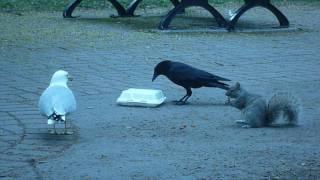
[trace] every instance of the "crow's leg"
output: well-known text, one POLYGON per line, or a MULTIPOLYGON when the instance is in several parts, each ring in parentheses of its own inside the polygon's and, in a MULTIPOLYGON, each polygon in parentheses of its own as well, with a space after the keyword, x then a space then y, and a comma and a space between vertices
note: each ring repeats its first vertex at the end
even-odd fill
POLYGON ((185 105, 187 101, 190 97, 192 94, 191 88, 185 88, 187 92, 187 94, 180 99, 180 100, 175 103, 178 105, 185 105))
POLYGON ((185 105, 187 102, 187 101, 190 97, 191 96, 186 96, 186 97, 183 102, 185 105))
POLYGON ((191 88, 186 88, 187 92, 186 98, 184 99, 183 103, 186 104, 187 100, 191 97, 192 93, 191 88))
POLYGON ((174 100, 173 102, 177 105, 183 105, 184 101, 184 99, 188 96, 186 93, 186 95, 182 97, 182 98, 178 100, 174 100))
POLYGON ((188 95, 187 94, 184 96, 179 100, 177 101, 179 102, 183 102, 186 97, 187 99, 188 95))

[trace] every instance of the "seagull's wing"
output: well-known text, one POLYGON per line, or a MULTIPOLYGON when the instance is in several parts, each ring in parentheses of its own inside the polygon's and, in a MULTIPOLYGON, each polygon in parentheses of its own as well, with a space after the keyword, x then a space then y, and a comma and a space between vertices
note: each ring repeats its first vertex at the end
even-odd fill
POLYGON ((76 110, 76 101, 74 96, 72 92, 69 88, 61 86, 49 86, 43 93, 40 98, 39 103, 39 108, 40 112, 42 115, 49 116, 55 113, 58 115, 65 115, 72 112, 76 110))

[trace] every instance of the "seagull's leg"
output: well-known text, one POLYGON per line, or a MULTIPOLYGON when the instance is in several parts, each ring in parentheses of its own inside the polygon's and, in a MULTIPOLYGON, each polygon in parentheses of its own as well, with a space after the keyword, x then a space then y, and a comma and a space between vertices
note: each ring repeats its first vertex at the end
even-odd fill
POLYGON ((69 130, 68 132, 66 125, 66 121, 64 121, 65 125, 65 127, 64 134, 69 135, 74 134, 72 133, 74 132, 69 130))
POLYGON ((64 119, 64 131, 66 135, 67 133, 66 120, 65 121, 64 119))
POLYGON ((64 134, 69 135, 73 134, 73 132, 72 131, 68 131, 67 128, 67 124, 65 116, 63 116, 61 117, 64 122, 64 134))
POLYGON ((53 133, 56 134, 57 134, 55 126, 55 122, 53 125, 54 126, 54 130, 53 133))
POLYGON ((51 134, 55 134, 55 130, 54 126, 55 124, 55 120, 51 119, 52 117, 53 116, 49 116, 47 122, 48 125, 50 125, 49 128, 51 129, 48 129, 48 132, 51 134))

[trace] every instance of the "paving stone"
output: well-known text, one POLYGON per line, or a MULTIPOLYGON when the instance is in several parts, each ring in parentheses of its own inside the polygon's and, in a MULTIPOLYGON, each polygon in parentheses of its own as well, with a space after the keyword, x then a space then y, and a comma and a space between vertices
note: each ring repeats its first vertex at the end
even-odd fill
MULTIPOLYGON (((21 17, 12 16, 1 12, 0 22, 11 21, 5 27, 1 26, 0 51, 0 179, 98 179, 102 177, 106 179, 239 179, 278 179, 316 179, 320 178, 319 119, 320 57, 319 53, 320 41, 320 13, 317 7, 299 4, 282 8, 289 18, 292 25, 291 29, 281 30, 269 30, 269 24, 274 25, 274 20, 269 17, 260 22, 263 12, 255 11, 239 21, 240 31, 231 33, 206 28, 199 22, 194 23, 196 28, 163 32, 147 27, 136 27, 150 14, 130 20, 107 18, 104 11, 97 11, 98 19, 87 15, 92 11, 84 11, 85 15, 77 19, 63 20, 60 12, 27 13, 21 17), (240 82, 252 92, 260 93, 268 97, 277 91, 291 91, 303 102, 303 115, 298 128, 278 128, 242 129, 235 126, 234 121, 240 118, 240 111, 222 105, 226 99, 222 90, 206 88, 195 90, 188 106, 176 106, 170 102, 185 94, 184 90, 162 77, 151 83, 154 65, 164 59, 180 61, 231 79, 240 82), (72 135, 52 135, 47 132, 51 127, 46 124, 46 119, 39 114, 37 105, 40 94, 48 86, 51 76, 58 69, 65 69, 75 78, 69 85, 78 100, 78 111, 69 117, 68 126, 76 133, 72 135), (157 109, 132 108, 116 106, 115 102, 121 91, 130 87, 163 89, 168 101, 157 109), (24 31, 10 32, 6 29, 22 26, 24 31), (16 39, 8 44, 1 40, 11 38, 16 39), (32 25, 35 20, 39 20, 36 26, 32 25), (263 29, 257 29, 261 24, 263 29)), ((187 19, 189 15, 183 16, 176 21, 187 19)), ((59 125, 59 130, 63 130, 63 125, 59 125)))

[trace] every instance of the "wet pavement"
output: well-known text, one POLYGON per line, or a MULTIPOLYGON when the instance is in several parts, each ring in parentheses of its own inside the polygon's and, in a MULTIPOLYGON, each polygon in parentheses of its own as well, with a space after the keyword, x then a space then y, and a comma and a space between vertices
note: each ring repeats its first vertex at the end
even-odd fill
MULTIPOLYGON (((82 14, 80 18, 67 20, 61 18, 61 12, 25 13, 21 16, 5 13, 0 13, 0 23, 5 25, 0 28, 0 179, 316 179, 320 178, 320 154, 319 143, 320 113, 319 109, 320 69, 319 55, 320 39, 320 4, 310 5, 294 4, 279 7, 289 18, 291 26, 287 31, 270 28, 277 25, 276 20, 266 11, 260 9, 250 12, 240 20, 239 31, 230 33, 215 29, 215 24, 209 16, 196 9, 178 18, 172 25, 175 29, 171 31, 160 32, 156 28, 160 17, 158 11, 164 14, 165 10, 137 11, 144 16, 133 18, 109 18, 106 11, 83 10, 74 13, 82 14), (233 122, 241 118, 240 111, 224 105, 226 99, 223 90, 210 88, 195 89, 188 105, 178 107, 171 102, 183 96, 186 91, 160 76, 155 82, 151 82, 154 65, 164 59, 181 61, 224 77, 240 82, 250 91, 269 97, 277 91, 290 91, 301 100, 302 112, 298 127, 288 128, 272 128, 242 129, 233 122), (69 85, 78 100, 78 110, 69 117, 68 126, 77 133, 71 135, 49 135, 46 119, 39 114, 37 104, 40 94, 48 85, 52 74, 59 69, 67 70, 75 79, 69 85), (115 102, 121 91, 131 87, 162 89, 167 97, 166 103, 157 108, 139 108, 118 106, 115 102)), ((228 12, 229 7, 221 7, 221 12, 228 12)))

